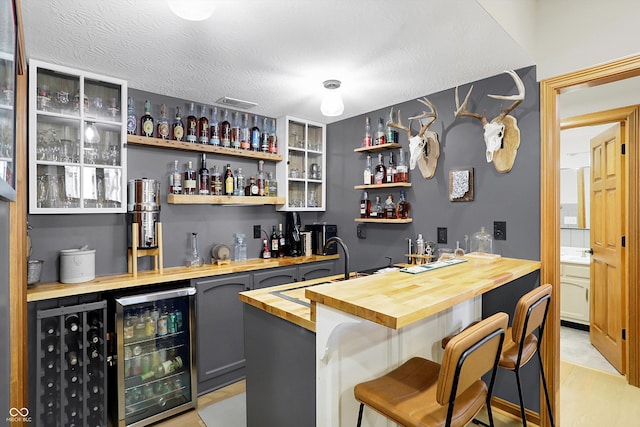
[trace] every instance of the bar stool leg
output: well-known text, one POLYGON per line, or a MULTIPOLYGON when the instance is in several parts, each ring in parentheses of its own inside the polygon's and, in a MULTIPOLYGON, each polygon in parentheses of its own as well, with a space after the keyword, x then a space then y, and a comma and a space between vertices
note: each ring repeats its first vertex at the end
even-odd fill
POLYGON ((538 351, 538 359, 540 364, 541 376, 543 384, 548 411, 551 424, 552 427, 555 427, 553 416, 551 408, 550 400, 548 392, 545 374, 541 356, 539 349, 538 351))
POLYGON ((361 425, 363 413, 364 405, 362 402, 360 405, 358 418, 357 427, 360 427, 361 425))
POLYGON ((525 409, 524 405, 522 392, 520 379, 518 366, 514 371, 515 372, 518 391, 520 403, 521 417, 522 417, 523 427, 527 427, 527 423, 526 418, 525 409))

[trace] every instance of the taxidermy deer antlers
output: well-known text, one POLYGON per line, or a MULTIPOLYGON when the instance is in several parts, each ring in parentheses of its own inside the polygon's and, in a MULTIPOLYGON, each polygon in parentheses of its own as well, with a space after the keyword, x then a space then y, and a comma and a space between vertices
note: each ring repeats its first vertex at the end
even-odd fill
POLYGON ((417 163, 422 174, 425 179, 432 178, 435 172, 440 151, 438 136, 436 132, 428 131, 428 127, 437 119, 437 111, 433 104, 425 97, 417 100, 429 108, 430 112, 423 111, 420 115, 409 118, 409 126, 402 125, 402 121, 399 109, 397 115, 397 122, 393 122, 393 109, 392 107, 386 125, 406 132, 409 140, 410 154, 410 168, 414 169, 417 163), (420 131, 414 136, 411 135, 411 123, 414 119, 420 121, 421 127, 420 131), (421 119, 429 119, 424 124, 421 119))
POLYGON ((475 113, 467 111, 467 103, 473 87, 472 85, 461 106, 458 95, 458 87, 456 87, 455 92, 456 109, 455 114, 456 117, 466 116, 475 118, 480 120, 484 129, 484 138, 486 146, 486 156, 487 162, 492 162, 498 172, 505 173, 509 172, 513 166, 520 142, 520 131, 517 125, 517 120, 508 114, 514 109, 524 100, 525 94, 525 88, 523 82, 513 70, 504 71, 511 76, 515 83, 518 90, 518 95, 493 95, 489 94, 488 96, 495 99, 514 101, 507 109, 502 109, 499 115, 489 122, 484 114, 475 113))

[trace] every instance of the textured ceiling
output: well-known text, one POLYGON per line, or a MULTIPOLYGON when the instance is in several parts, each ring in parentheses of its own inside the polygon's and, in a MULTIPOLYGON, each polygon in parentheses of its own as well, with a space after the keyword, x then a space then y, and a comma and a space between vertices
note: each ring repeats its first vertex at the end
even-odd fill
POLYGON ((165 0, 117 0, 99 1, 77 0, 22 0, 25 41, 28 57, 124 79, 133 88, 212 105, 223 95, 259 103, 251 112, 272 117, 288 114, 325 123, 333 122, 480 79, 533 64, 531 56, 515 43, 475 0, 220 0, 212 18, 198 22, 185 21, 172 14, 165 0), (323 90, 322 82, 328 79, 340 79, 345 111, 341 117, 328 118, 321 115, 319 108, 323 90))

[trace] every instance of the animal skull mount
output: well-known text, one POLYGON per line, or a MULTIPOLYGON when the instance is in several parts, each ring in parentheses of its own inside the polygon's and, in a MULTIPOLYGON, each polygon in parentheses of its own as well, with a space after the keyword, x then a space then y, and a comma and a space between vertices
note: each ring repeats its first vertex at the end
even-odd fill
POLYGON ((410 168, 413 170, 417 164, 424 178, 428 179, 434 176, 440 152, 440 148, 437 133, 432 131, 428 131, 428 127, 437 119, 437 111, 431 102, 426 97, 417 100, 429 108, 430 112, 424 112, 420 115, 409 118, 409 126, 402 125, 402 121, 399 109, 397 115, 397 122, 393 122, 393 107, 391 110, 386 125, 406 132, 408 137, 410 148, 410 168), (418 120, 421 125, 421 129, 417 134, 412 136, 411 131, 411 121, 418 120), (422 123, 422 119, 429 119, 426 123, 422 123))
POLYGON ((456 110, 455 117, 467 116, 481 120, 484 130, 484 138, 486 146, 486 156, 487 162, 493 162, 494 166, 499 173, 507 173, 512 169, 520 142, 520 131, 517 125, 517 120, 508 114, 514 109, 524 100, 525 94, 525 88, 523 82, 514 71, 504 71, 511 76, 515 83, 519 94, 506 96, 489 94, 488 96, 495 99, 513 101, 510 107, 501 110, 500 114, 492 120, 488 121, 484 114, 475 113, 467 111, 467 103, 473 87, 472 85, 461 106, 458 95, 458 86, 455 91, 456 110))

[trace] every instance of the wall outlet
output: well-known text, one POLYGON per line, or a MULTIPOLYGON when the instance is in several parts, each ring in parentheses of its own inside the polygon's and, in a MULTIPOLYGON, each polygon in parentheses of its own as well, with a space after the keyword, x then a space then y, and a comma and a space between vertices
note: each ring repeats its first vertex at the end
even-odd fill
POLYGON ((437 230, 437 243, 440 244, 446 244, 447 242, 447 228, 445 227, 438 227, 437 230))
POLYGON ((257 239, 261 238, 261 226, 259 225, 254 225, 253 228, 253 237, 254 239, 258 238, 257 239))
POLYGON ((357 237, 361 239, 366 239, 366 233, 367 229, 366 224, 362 224, 362 223, 357 225, 357 237))
POLYGON ((506 221, 494 221, 494 229, 493 233, 495 241, 496 240, 506 240, 506 221))

